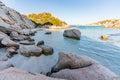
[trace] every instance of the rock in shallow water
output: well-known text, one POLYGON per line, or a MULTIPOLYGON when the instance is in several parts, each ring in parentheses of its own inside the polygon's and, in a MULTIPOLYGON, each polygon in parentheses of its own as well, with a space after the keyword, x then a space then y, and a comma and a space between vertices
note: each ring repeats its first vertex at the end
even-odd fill
POLYGON ((52 47, 44 45, 40 45, 42 46, 38 46, 42 49, 42 53, 45 55, 52 55, 54 50, 53 49, 52 47))
POLYGON ((120 78, 115 74, 113 72, 106 68, 96 61, 86 56, 78 56, 73 54, 61 52, 59 58, 59 59, 56 65, 53 67, 52 72, 59 71, 57 72, 52 74, 51 77, 60 78, 70 80, 120 80, 120 78))
POLYGON ((44 41, 42 40, 40 41, 38 41, 37 46, 39 46, 44 45, 44 41))
POLYGON ((21 54, 22 55, 27 57, 34 56, 38 57, 39 56, 42 54, 42 49, 36 46, 32 45, 27 46, 21 45, 19 49, 19 50, 21 54))
POLYGON ((13 41, 8 38, 4 38, 1 42, 4 46, 10 47, 14 47, 19 48, 19 44, 13 41))
POLYGON ((27 36, 21 35, 14 31, 13 30, 10 34, 11 39, 13 40, 17 40, 17 41, 29 39, 29 37, 27 36))
POLYGON ((33 41, 23 40, 25 41, 21 41, 18 43, 25 45, 32 45, 36 43, 33 41))
POLYGON ((10 68, 5 70, 0 72, 0 80, 66 80, 64 79, 51 78, 41 74, 35 73, 30 73, 26 71, 21 70, 16 68, 10 68))
POLYGON ((64 31, 63 36, 74 39, 80 40, 81 33, 80 30, 75 28, 76 29, 68 29, 64 31))

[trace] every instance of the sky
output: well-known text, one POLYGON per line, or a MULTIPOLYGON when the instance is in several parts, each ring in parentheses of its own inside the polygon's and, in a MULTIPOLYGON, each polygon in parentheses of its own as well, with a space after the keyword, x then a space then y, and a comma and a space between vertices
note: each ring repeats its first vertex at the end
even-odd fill
POLYGON ((10 7, 18 11, 23 14, 38 13, 45 12, 49 12, 56 16, 62 20, 66 21, 69 24, 76 25, 81 24, 79 25, 84 24, 88 24, 102 20, 109 19, 120 19, 120 0, 0 0, 1 1, 9 7, 10 7))

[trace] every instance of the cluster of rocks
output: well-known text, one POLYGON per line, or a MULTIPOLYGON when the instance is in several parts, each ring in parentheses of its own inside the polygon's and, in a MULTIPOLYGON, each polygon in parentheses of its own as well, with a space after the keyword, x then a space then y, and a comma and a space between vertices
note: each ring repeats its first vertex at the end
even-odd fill
POLYGON ((71 54, 71 53, 60 52, 59 54, 59 58, 57 64, 53 67, 50 75, 51 77, 64 79, 71 80, 120 80, 120 78, 118 76, 108 69, 100 64, 100 63, 86 56, 80 55, 71 54))
MULTIPOLYGON (((38 29, 32 29, 35 28, 35 24, 33 23, 28 19, 27 18, 16 11, 12 9, 7 7, 1 2, 0 3, 0 48, 6 48, 7 55, 3 58, 0 61, 0 80, 120 80, 119 77, 108 69, 103 66, 98 62, 86 56, 79 55, 75 55, 70 53, 60 52, 59 54, 59 58, 57 63, 51 70, 48 74, 49 77, 46 76, 41 74, 29 72, 14 68, 14 65, 6 61, 10 58, 16 54, 18 54, 23 55, 23 56, 28 58, 33 57, 38 57, 43 54, 45 55, 49 55, 53 54, 53 48, 47 45, 43 45, 46 43, 42 40, 40 41, 35 45, 35 40, 30 37, 33 36, 37 30, 38 29), (50 78, 50 77, 54 77, 55 78, 50 78)), ((81 32, 77 29, 70 29, 64 31, 63 36, 79 40, 81 35, 81 32)), ((51 32, 47 32, 44 34, 51 34, 51 32)))

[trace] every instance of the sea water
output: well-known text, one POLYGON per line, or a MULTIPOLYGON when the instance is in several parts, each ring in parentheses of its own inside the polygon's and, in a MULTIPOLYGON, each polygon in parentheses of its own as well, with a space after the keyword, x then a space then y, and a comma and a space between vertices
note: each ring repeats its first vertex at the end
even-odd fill
MULTIPOLYGON (((81 36, 80 40, 68 39, 70 38, 63 37, 63 31, 65 30, 54 31, 56 30, 50 31, 53 33, 49 35, 45 35, 44 33, 48 31, 46 30, 38 31, 34 37, 33 38, 35 39, 36 43, 41 40, 44 40, 46 45, 52 46, 54 49, 54 53, 51 58, 51 62, 56 63, 58 58, 58 53, 61 51, 70 52, 75 54, 86 55, 98 61, 103 65, 110 69, 110 70, 114 72, 120 76, 120 34, 119 36, 120 31, 119 29, 105 28, 101 27, 89 26, 73 26, 70 28, 78 28, 81 32, 81 36), (103 41, 99 38, 103 35, 105 35, 109 36, 109 40, 107 41, 103 41)), ((49 61, 48 62, 49 64, 49 61)))
MULTIPOLYGON (((64 37, 63 34, 64 30, 50 30, 52 33, 53 34, 46 35, 45 32, 50 31, 48 30, 41 30, 37 31, 37 33, 31 38, 34 38, 36 43, 41 40, 44 40, 46 46, 47 45, 53 47, 54 51, 53 55, 49 55, 49 56, 42 55, 39 57, 25 57, 19 54, 14 55, 14 56, 7 61, 7 62, 12 64, 15 66, 13 67, 19 68, 25 70, 29 72, 35 72, 45 74, 48 72, 50 72, 52 67, 57 63, 58 57, 60 51, 69 52, 73 53, 74 54, 81 55, 85 55, 90 57, 100 62, 100 63, 108 68, 115 73, 120 76, 120 34, 119 36, 120 31, 119 29, 115 29, 99 27, 91 26, 73 26, 70 28, 78 28, 81 32, 81 36, 80 40, 76 40, 64 37), (109 36, 109 40, 108 41, 104 41, 99 38, 103 35, 105 35, 109 36)), ((0 49, 0 53, 2 53, 2 52, 0 49)), ((5 51, 3 48, 2 50, 5 51)))

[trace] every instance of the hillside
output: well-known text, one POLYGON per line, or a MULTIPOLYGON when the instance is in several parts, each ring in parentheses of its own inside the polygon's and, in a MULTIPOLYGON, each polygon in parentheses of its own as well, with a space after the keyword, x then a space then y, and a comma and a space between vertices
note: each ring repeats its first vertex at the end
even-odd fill
POLYGON ((47 23, 52 25, 55 26, 62 26, 67 25, 67 23, 54 16, 50 13, 42 12, 44 13, 35 14, 31 14, 27 15, 28 18, 35 22, 39 24, 43 24, 42 25, 47 23))
POLYGON ((120 19, 114 19, 110 20, 106 20, 100 21, 89 25, 96 26, 102 26, 108 28, 120 28, 120 19))

